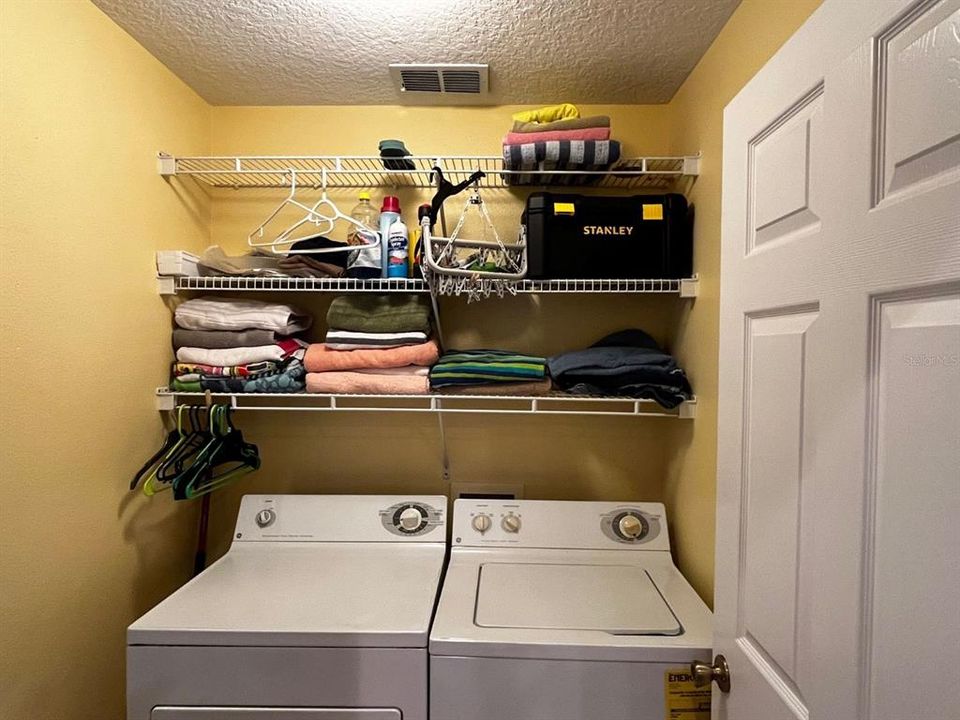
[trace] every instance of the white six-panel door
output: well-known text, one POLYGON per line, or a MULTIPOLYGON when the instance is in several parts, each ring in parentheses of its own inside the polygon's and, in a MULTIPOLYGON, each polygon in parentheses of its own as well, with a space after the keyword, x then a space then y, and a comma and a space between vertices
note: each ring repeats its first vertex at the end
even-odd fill
POLYGON ((960 0, 828 0, 728 106, 724 118, 724 149, 716 621, 715 649, 729 660, 732 689, 727 696, 714 689, 714 718, 729 720, 908 720, 960 718, 960 0))

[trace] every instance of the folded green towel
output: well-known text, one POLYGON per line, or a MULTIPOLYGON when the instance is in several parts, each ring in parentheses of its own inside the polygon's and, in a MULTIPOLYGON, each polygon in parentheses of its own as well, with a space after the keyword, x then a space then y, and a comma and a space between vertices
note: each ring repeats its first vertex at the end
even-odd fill
POLYGON ((430 332, 430 306, 428 298, 421 295, 399 293, 380 295, 344 295, 333 300, 327 313, 327 325, 331 329, 355 332, 377 333, 430 332))

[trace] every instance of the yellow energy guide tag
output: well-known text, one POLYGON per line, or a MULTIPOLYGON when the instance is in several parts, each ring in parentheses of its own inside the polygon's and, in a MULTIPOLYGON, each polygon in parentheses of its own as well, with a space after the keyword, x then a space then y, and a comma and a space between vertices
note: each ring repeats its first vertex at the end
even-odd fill
POLYGON ((642 204, 642 220, 663 220, 663 208, 662 204, 642 204))
POLYGON ((575 207, 573 203, 557 202, 554 205, 554 215, 575 215, 575 207))
POLYGON ((667 670, 664 676, 665 702, 665 720, 710 720, 711 710, 711 691, 709 686, 702 688, 696 688, 688 668, 680 667, 667 670))

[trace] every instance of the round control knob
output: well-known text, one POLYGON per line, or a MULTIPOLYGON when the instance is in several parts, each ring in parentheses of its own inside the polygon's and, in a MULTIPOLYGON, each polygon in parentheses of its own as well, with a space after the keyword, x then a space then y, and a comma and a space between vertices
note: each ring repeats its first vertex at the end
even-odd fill
POLYGON ((400 512, 398 520, 401 528, 406 531, 411 532, 417 530, 420 526, 424 518, 420 510, 415 507, 408 507, 400 512))
POLYGON ((639 539, 644 534, 644 525, 642 521, 637 515, 631 514, 626 514, 620 518, 618 525, 618 532, 623 538, 631 540, 639 539))
POLYGON ((492 522, 489 515, 479 514, 473 518, 471 523, 474 530, 482 534, 486 533, 491 528, 492 522))
POLYGON ((273 523, 276 518, 276 514, 274 510, 267 508, 258 512, 255 518, 255 521, 259 528, 263 528, 267 527, 273 523))
POLYGON ((509 513, 502 518, 501 525, 503 530, 508 533, 518 533, 521 527, 521 520, 519 516, 509 513))

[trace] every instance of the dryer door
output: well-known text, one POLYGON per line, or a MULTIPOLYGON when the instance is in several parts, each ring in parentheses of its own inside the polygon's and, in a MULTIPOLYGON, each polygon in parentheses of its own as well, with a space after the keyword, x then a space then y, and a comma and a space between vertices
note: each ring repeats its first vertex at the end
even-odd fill
POLYGON ((158 707, 152 709, 151 720, 401 720, 401 712, 396 709, 360 709, 282 708, 230 707, 158 707))
POLYGON ((481 567, 475 621, 480 627, 568 630, 590 630, 625 635, 681 635, 682 627, 646 570, 640 567, 627 565, 583 565, 504 563, 484 563, 481 567))

